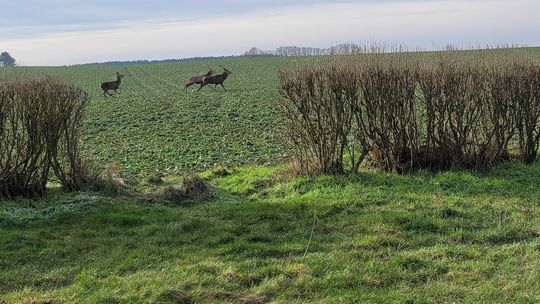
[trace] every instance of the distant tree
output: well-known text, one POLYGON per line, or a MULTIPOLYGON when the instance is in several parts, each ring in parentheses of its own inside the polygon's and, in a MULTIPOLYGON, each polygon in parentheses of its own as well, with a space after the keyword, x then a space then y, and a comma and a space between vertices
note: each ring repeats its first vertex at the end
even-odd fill
POLYGON ((3 52, 1 53, 0 54, 0 66, 15 66, 16 64, 16 60, 7 52, 3 52))
POLYGON ((245 52, 244 51, 244 56, 257 56, 272 55, 272 52, 270 51, 265 51, 260 49, 256 47, 252 47, 252 48, 245 52))
POLYGON ((252 47, 252 48, 245 52, 244 51, 244 56, 252 56, 259 55, 259 54, 261 50, 255 47, 252 47))
POLYGON ((324 55, 328 53, 327 49, 316 48, 310 47, 285 46, 284 46, 280 46, 282 47, 278 47, 275 51, 276 56, 317 56, 324 55))
MULTIPOLYGON (((335 55, 357 54, 366 52, 367 51, 362 48, 362 46, 352 43, 344 43, 334 46, 330 47, 329 52, 330 54, 335 55)), ((377 48, 373 48, 372 52, 377 52, 377 48)))

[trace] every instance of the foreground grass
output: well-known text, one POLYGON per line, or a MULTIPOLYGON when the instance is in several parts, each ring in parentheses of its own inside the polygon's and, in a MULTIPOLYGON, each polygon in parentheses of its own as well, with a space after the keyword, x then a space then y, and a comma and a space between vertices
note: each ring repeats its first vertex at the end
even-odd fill
POLYGON ((180 207, 165 202, 151 205, 139 199, 120 197, 112 198, 99 193, 54 194, 42 201, 2 202, 0 207, 0 298, 9 303, 316 303, 395 302, 425 303, 458 302, 479 303, 540 302, 540 164, 531 167, 510 163, 483 174, 462 173, 420 174, 400 176, 368 171, 351 177, 297 178, 291 181, 280 178, 279 169, 261 167, 238 169, 228 175, 209 172, 203 174, 216 188, 216 200, 180 207))

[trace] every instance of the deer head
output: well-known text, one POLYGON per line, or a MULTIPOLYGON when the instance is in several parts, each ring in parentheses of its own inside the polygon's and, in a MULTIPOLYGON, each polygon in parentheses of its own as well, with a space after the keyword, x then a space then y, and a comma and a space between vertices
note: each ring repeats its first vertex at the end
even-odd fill
POLYGON ((222 66, 221 66, 224 70, 224 74, 228 74, 226 75, 232 74, 232 72, 226 68, 222 66))

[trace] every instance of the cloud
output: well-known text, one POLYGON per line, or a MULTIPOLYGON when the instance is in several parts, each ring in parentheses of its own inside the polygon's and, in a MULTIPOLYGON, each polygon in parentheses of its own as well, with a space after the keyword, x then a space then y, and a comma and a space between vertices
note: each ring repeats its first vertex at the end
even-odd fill
POLYGON ((283 8, 291 6, 305 6, 309 5, 354 2, 358 3, 358 0, 235 0, 224 0, 208 2, 203 5, 193 0, 162 0, 155 2, 144 0, 39 0, 23 0, 21 1, 9 1, 3 4, 0 13, 0 25, 3 29, 0 36, 8 34, 12 36, 16 31, 15 26, 34 27, 38 32, 40 26, 78 25, 84 23, 86 27, 97 26, 101 23, 126 22, 137 20, 174 19, 190 19, 208 16, 218 16, 224 14, 252 12, 256 10, 275 8, 283 8), (11 28, 6 30, 6 26, 11 28))
POLYGON ((183 57, 238 54, 252 46, 268 49, 283 45, 304 45, 324 47, 341 42, 373 40, 402 43, 410 46, 431 47, 449 42, 464 45, 508 43, 529 44, 540 44, 540 39, 535 30, 540 24, 535 12, 539 11, 540 3, 534 0, 502 1, 493 0, 477 1, 448 1, 403 1, 326 4, 269 9, 262 11, 230 14, 183 21, 167 21, 127 22, 112 24, 110 28, 64 30, 50 34, 2 41, 2 48, 8 50, 21 62, 28 65, 57 65, 114 60, 179 58, 183 57))

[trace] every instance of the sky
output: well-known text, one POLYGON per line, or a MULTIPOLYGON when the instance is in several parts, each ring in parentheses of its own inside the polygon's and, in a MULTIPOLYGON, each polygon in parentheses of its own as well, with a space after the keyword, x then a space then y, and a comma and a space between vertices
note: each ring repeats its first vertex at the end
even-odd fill
POLYGON ((540 0, 394 0, 227 0, 214 1, 156 0, 0 0, 0 51, 8 51, 22 65, 63 65, 120 60, 184 58, 202 56, 238 55, 254 46, 263 49, 274 49, 280 46, 298 46, 327 47, 345 42, 399 44, 412 48, 435 49, 450 44, 462 47, 475 47, 485 45, 512 44, 539 46, 540 0))

